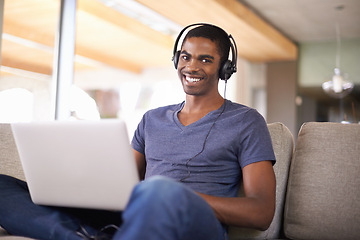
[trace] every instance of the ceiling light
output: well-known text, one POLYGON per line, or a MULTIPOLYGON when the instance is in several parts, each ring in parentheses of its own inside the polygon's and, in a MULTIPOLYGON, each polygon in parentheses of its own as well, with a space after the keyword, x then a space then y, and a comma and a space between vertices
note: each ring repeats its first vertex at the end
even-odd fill
POLYGON ((141 4, 134 0, 99 0, 102 2, 108 7, 112 8, 117 11, 132 18, 137 20, 142 23, 157 31, 161 32, 167 35, 176 36, 179 31, 181 30, 182 26, 172 21, 153 10, 141 4))
MULTIPOLYGON (((337 48, 336 55, 336 66, 334 69, 334 75, 333 75, 331 80, 327 81, 322 84, 322 89, 330 96, 336 98, 342 98, 348 95, 352 90, 354 86, 354 84, 347 80, 347 74, 343 74, 340 69, 340 48, 341 46, 340 31, 338 23, 336 22, 335 26, 336 34, 336 45, 337 43, 336 50, 337 48)), ((343 9, 345 7, 342 5, 337 7, 336 6, 335 10, 339 11, 343 9)))

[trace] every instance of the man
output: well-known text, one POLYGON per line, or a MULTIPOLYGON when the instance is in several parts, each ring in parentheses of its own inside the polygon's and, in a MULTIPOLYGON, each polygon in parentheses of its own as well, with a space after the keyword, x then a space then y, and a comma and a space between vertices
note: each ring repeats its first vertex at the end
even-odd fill
POLYGON ((72 239, 91 238, 97 234, 102 236, 103 229, 116 228, 112 239, 227 239, 227 226, 231 225, 265 230, 270 224, 275 210, 275 178, 272 166, 275 160, 270 137, 264 119, 253 109, 224 99, 218 92, 219 77, 226 80, 232 73, 226 75, 222 71, 228 71, 228 57, 231 45, 230 37, 221 29, 215 26, 206 24, 195 24, 187 34, 179 51, 174 51, 174 62, 187 99, 182 103, 148 111, 139 124, 132 141, 135 156, 140 175, 144 180, 135 187, 127 207, 122 213, 88 210, 65 209, 32 205, 25 183, 5 176, 0 176, 0 224, 11 233, 42 239, 72 239), (242 179, 244 187, 245 197, 237 197, 237 190, 242 179))

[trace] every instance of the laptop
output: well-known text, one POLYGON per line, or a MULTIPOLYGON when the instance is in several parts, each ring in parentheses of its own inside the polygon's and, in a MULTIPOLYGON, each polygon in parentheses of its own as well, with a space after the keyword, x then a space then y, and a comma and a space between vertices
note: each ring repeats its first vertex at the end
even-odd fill
POLYGON ((42 122, 12 123, 11 126, 32 200, 35 204, 65 207, 71 207, 107 210, 124 210, 134 186, 140 181, 133 153, 124 121, 120 120, 99 120, 97 121, 56 121, 42 122))

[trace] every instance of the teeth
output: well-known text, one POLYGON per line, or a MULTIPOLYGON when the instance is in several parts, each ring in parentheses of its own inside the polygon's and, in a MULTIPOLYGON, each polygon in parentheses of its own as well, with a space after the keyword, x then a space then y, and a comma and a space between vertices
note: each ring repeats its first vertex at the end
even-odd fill
POLYGON ((190 82, 198 82, 202 79, 198 78, 193 78, 186 76, 186 80, 190 82))

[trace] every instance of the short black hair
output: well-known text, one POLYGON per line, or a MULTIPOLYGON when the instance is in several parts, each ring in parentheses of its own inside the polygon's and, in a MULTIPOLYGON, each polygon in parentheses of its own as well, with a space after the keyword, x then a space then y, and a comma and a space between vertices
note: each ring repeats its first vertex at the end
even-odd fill
POLYGON ((183 44, 188 38, 195 37, 201 37, 209 39, 215 43, 219 52, 220 56, 220 60, 222 64, 223 63, 228 60, 231 44, 228 34, 222 29, 219 27, 213 25, 209 25, 205 24, 206 25, 201 25, 190 30, 186 35, 183 41, 183 44))

